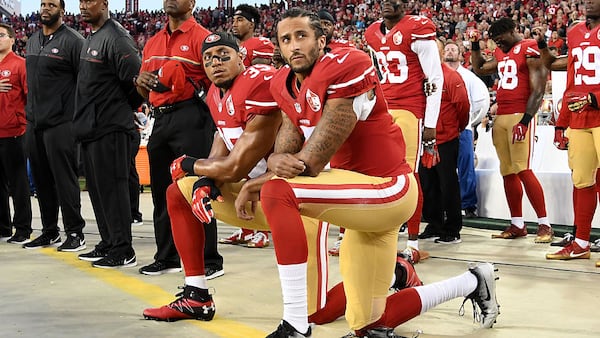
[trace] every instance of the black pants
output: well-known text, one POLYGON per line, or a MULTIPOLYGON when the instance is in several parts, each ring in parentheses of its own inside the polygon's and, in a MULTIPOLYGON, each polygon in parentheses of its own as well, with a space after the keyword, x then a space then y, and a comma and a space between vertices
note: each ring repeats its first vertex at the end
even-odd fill
MULTIPOLYGON (((150 166, 150 173, 154 210, 153 214, 155 237, 157 248, 154 260, 179 263, 180 258, 174 243, 171 230, 171 225, 166 206, 166 189, 172 183, 169 168, 173 160, 182 155, 186 155, 198 158, 205 158, 209 155, 215 131, 215 127, 209 112, 204 110, 198 104, 188 104, 168 114, 156 116, 151 136, 147 147, 150 166)), ((206 237, 205 258, 205 266, 222 267, 223 258, 217 251, 217 241, 216 222, 214 221, 210 224, 205 226, 206 237)))
POLYGON ((31 233, 32 212, 28 178, 27 174, 25 149, 23 136, 16 137, 0 138, 0 235, 7 237, 12 234, 12 225, 18 233, 28 237, 31 233), (14 218, 11 220, 9 201, 9 195, 12 196, 14 213, 14 218))
POLYGON ((139 132, 136 131, 131 142, 131 159, 128 182, 129 184, 129 191, 131 211, 131 215, 132 219, 137 220, 142 220, 142 215, 139 209, 139 201, 140 189, 139 176, 137 172, 135 158, 139 150, 140 142, 141 138, 139 132))
POLYGON ((33 177, 37 190, 40 213, 44 233, 58 234, 59 229, 58 225, 59 207, 62 211, 62 217, 65 230, 68 234, 75 233, 83 238, 83 229, 86 223, 81 215, 81 208, 80 189, 78 181, 77 168, 76 144, 71 121, 43 130, 35 130, 30 123, 27 129, 27 144, 33 177))
POLYGON ((109 255, 120 257, 131 254, 133 250, 132 246, 131 221, 128 178, 131 160, 131 135, 125 132, 113 132, 91 142, 82 144, 82 154, 85 170, 87 186, 101 237, 101 242, 96 245, 96 250, 107 251, 109 255))
POLYGON ((462 225, 460 189, 457 172, 457 164, 459 139, 456 138, 448 142, 438 145, 438 149, 440 157, 440 163, 433 167, 428 169, 420 165, 419 170, 424 199, 423 206, 423 217, 429 224, 427 230, 440 235, 455 236, 459 236, 462 225))

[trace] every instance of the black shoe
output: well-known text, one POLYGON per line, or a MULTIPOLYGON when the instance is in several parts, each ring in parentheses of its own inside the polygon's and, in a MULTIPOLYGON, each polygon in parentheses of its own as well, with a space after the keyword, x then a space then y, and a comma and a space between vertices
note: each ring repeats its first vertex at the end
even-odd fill
POLYGON ((206 267, 205 270, 205 276, 207 280, 210 280, 224 275, 224 270, 221 266, 220 268, 214 267, 206 267))
POLYGON ((462 242, 460 236, 445 235, 440 237, 434 241, 435 243, 444 244, 457 244, 462 242))
POLYGON ((311 337, 311 330, 310 325, 307 332, 303 334, 299 332, 285 320, 283 320, 277 328, 276 331, 267 336, 266 338, 294 338, 311 337))
POLYGON ((593 252, 600 252, 600 239, 597 239, 591 243, 590 246, 590 251, 593 252))
POLYGON ((155 275, 159 275, 167 273, 176 273, 182 271, 181 264, 172 262, 160 261, 156 261, 139 269, 140 274, 150 275, 154 276, 155 275))
POLYGON ((68 252, 77 252, 85 249, 86 247, 85 240, 79 235, 75 233, 70 233, 67 237, 63 244, 57 248, 57 251, 68 252))
POLYGON ((131 222, 131 226, 142 226, 144 224, 142 219, 141 218, 139 219, 133 219, 132 224, 131 222))
POLYGON ((48 233, 42 233, 40 236, 28 243, 23 244, 23 248, 30 249, 34 249, 52 246, 59 246, 61 243, 61 238, 58 233, 54 234, 48 233))
POLYGON ((426 227, 424 231, 420 234, 418 235, 418 239, 433 241, 441 236, 432 231, 431 230, 430 228, 426 227))
POLYGON ((477 218, 479 217, 477 213, 477 209, 475 208, 468 208, 464 210, 465 214, 464 218, 477 218))
POLYGON ((120 256, 113 255, 109 255, 91 264, 93 267, 110 269, 119 268, 129 267, 133 267, 137 265, 136 256, 133 252, 128 255, 118 255, 120 256))
POLYGON ((101 259, 107 256, 109 254, 105 251, 99 250, 95 247, 92 251, 78 255, 78 258, 81 260, 93 262, 99 261, 101 259))
POLYGON ((25 244, 30 242, 30 237, 28 234, 27 236, 22 234, 17 233, 11 237, 7 240, 7 243, 16 244, 25 244))
POLYGON ((557 242, 554 242, 549 245, 554 246, 556 246, 563 247, 571 243, 572 243, 575 238, 571 233, 565 233, 561 241, 557 242))

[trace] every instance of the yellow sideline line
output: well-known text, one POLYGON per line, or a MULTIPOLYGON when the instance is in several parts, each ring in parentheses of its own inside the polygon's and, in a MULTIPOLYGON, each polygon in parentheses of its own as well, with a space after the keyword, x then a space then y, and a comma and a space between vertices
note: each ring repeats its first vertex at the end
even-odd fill
MULTIPOLYGON (((142 281, 136 278, 127 275, 117 269, 101 269, 92 267, 90 263, 85 261, 80 260, 70 254, 57 252, 55 248, 44 248, 39 250, 46 255, 76 268, 81 271, 101 280, 109 285, 127 293, 155 307, 161 306, 170 302, 174 299, 173 294, 165 291, 159 287, 142 281)), ((266 336, 265 332, 259 330, 236 321, 224 319, 217 314, 212 321, 207 322, 195 320, 185 321, 204 330, 222 337, 231 338, 262 338, 266 336)))

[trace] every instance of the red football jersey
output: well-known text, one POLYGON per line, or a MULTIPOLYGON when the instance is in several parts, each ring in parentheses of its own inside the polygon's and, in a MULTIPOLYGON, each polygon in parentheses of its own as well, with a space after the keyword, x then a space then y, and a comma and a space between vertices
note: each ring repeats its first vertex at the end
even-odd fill
POLYGON ((337 39, 333 38, 327 45, 330 49, 332 51, 339 48, 355 47, 354 44, 347 40, 343 39, 337 39))
POLYGON ((369 26, 365 33, 365 39, 370 48, 375 54, 381 77, 381 86, 390 109, 406 109, 416 114, 416 118, 423 118, 425 110, 426 100, 423 90, 423 81, 425 77, 417 55, 411 48, 412 43, 417 40, 433 40, 436 36, 436 28, 432 21, 427 18, 419 16, 406 15, 386 34, 381 30, 386 28, 381 19, 369 26))
MULTIPOLYGON (((265 115, 278 113, 279 109, 269 90, 269 84, 277 69, 269 65, 258 64, 248 68, 241 74, 237 76, 231 87, 225 94, 221 96, 221 90, 213 84, 210 88, 206 98, 211 114, 219 133, 230 152, 244 131, 248 120, 255 115, 265 115)), ((253 178, 266 173, 266 159, 261 159, 247 176, 253 178)))
POLYGON ((366 53, 353 48, 341 48, 318 59, 310 75, 305 78, 300 87, 297 97, 291 95, 290 89, 295 77, 288 65, 284 67, 275 75, 270 88, 274 98, 282 109, 308 140, 322 115, 324 105, 328 99, 341 98, 352 98, 374 89, 376 103, 369 114, 361 114, 352 132, 330 161, 330 167, 350 170, 372 176, 389 177, 407 174, 411 170, 405 160, 405 144, 400 128, 393 123, 387 108, 374 66, 366 53))
POLYGON ((498 63, 497 69, 500 78, 498 83, 497 98, 498 107, 497 114, 501 115, 519 113, 525 113, 528 100, 531 92, 529 82, 529 70, 527 64, 527 58, 532 57, 540 58, 540 54, 536 41, 532 39, 524 39, 514 45, 508 53, 505 53, 498 48, 495 49, 494 55, 498 63))
POLYGON ((240 51, 243 55, 243 62, 246 67, 251 67, 253 58, 261 58, 270 59, 273 57, 274 47, 273 43, 267 38, 261 37, 253 37, 241 43, 240 51))
POLYGON ((600 126, 600 110, 587 106, 581 112, 573 113, 567 112, 568 110, 564 98, 570 94, 575 93, 594 93, 597 99, 600 99, 600 72, 598 71, 600 63, 600 26, 596 26, 594 29, 590 30, 585 22, 581 22, 570 29, 567 36, 569 47, 567 73, 567 83, 562 106, 561 113, 558 120, 557 125, 570 127, 576 129, 592 128, 600 126))

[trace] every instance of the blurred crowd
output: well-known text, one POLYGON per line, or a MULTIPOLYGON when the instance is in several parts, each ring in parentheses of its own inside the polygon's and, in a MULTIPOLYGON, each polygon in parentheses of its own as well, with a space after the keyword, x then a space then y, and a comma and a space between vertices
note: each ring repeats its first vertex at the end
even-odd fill
MULTIPOLYGON (((490 53, 495 47, 493 41, 487 38, 487 30, 491 22, 500 17, 509 17, 518 23, 518 29, 524 38, 530 38, 532 28, 542 26, 550 46, 556 46, 559 52, 565 48, 566 27, 575 21, 584 19, 583 1, 577 0, 560 1, 556 0, 519 0, 512 2, 452 0, 418 0, 413 2, 411 14, 422 15, 430 18, 437 24, 439 37, 459 42, 464 61, 468 67, 470 50, 467 34, 470 29, 477 29, 483 32, 485 46, 484 51, 490 53)), ((351 41, 359 48, 366 48, 363 38, 364 29, 381 17, 381 2, 374 0, 316 0, 298 1, 290 0, 258 6, 262 18, 257 32, 261 36, 272 38, 274 25, 279 19, 284 9, 298 5, 315 11, 324 8, 335 14, 337 38, 351 41)), ((132 13, 111 13, 126 28, 135 39, 140 51, 144 48, 147 39, 161 29, 168 19, 163 11, 140 11, 132 13)), ((233 16, 232 9, 216 8, 197 8, 194 14, 198 22, 211 31, 231 31, 233 16)), ((18 54, 23 55, 25 43, 30 35, 41 27, 38 13, 3 18, 4 21, 14 27, 17 34, 16 48, 18 54)), ((84 36, 91 34, 91 27, 80 19, 77 9, 67 8, 69 14, 65 16, 65 23, 77 30, 84 36)))

